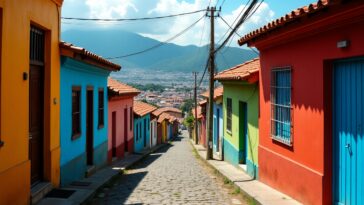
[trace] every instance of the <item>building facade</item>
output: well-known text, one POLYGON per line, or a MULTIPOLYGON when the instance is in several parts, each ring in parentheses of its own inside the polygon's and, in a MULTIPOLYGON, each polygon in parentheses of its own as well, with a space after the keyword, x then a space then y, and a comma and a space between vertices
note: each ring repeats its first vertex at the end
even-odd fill
POLYGON ((242 38, 238 43, 256 47, 260 52, 261 69, 259 82, 260 94, 260 112, 259 175, 261 181, 289 195, 305 204, 363 204, 364 164, 363 152, 364 146, 362 125, 363 119, 363 102, 364 46, 364 4, 360 1, 321 1, 299 9, 242 38))
POLYGON ((41 186, 45 183, 51 184, 55 187, 59 187, 60 155, 59 131, 60 70, 59 43, 60 12, 63 0, 36 0, 32 1, 8 0, 0 0, 0 7, 0 59, 1 63, 0 110, 0 124, 1 128, 0 139, 0 204, 30 204, 31 187, 41 186))
POLYGON ((150 125, 152 112, 156 110, 157 108, 149 104, 139 101, 135 101, 134 104, 134 152, 138 152, 137 153, 141 152, 146 149, 150 148, 150 125))
POLYGON ((109 77, 108 82, 108 116, 109 120, 108 131, 108 160, 111 164, 112 159, 121 158, 125 157, 125 153, 133 153, 134 145, 134 127, 133 123, 134 117, 133 109, 134 97, 138 95, 140 91, 130 86, 113 79, 109 77))
POLYGON ((83 178, 86 174, 107 164, 108 140, 108 114, 107 97, 108 93, 107 86, 107 80, 111 71, 116 71, 120 70, 120 66, 105 60, 81 48, 63 42, 60 44, 61 58, 61 98, 60 133, 61 151, 60 164, 61 168, 60 172, 61 184, 66 185, 72 182, 83 178))
POLYGON ((258 77, 260 66, 259 59, 255 59, 221 72, 214 77, 223 84, 224 93, 223 98, 224 128, 224 140, 223 144, 224 156, 224 160, 227 161, 236 166, 241 166, 248 174, 254 178, 258 178, 258 145, 259 141, 258 122, 258 98, 259 94, 258 81, 258 77))

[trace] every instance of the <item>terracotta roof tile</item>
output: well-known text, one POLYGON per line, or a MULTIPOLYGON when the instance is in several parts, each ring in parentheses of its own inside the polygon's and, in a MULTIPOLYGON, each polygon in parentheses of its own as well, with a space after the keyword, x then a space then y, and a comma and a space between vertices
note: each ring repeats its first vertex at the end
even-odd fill
POLYGON ((163 113, 158 117, 158 121, 156 122, 161 123, 165 120, 169 120, 171 116, 167 113, 163 113))
POLYGON ((157 108, 147 103, 146 103, 139 101, 134 101, 134 108, 133 106, 134 112, 135 114, 141 116, 143 116, 156 110, 157 108))
POLYGON ((77 59, 78 60, 94 64, 107 70, 114 71, 119 71, 121 68, 121 66, 105 59, 81 47, 74 46, 73 44, 64 42, 62 40, 59 45, 61 53, 61 55, 77 59))
MULTIPOLYGON (((223 86, 221 86, 219 87, 214 89, 214 100, 216 100, 218 98, 223 96, 223 86)), ((207 98, 209 98, 209 91, 207 91, 203 93, 200 95, 207 98)))
POLYGON ((207 100, 202 100, 197 103, 202 106, 203 105, 207 103, 207 100))
POLYGON ((154 111, 153 114, 153 115, 158 116, 165 112, 169 112, 182 113, 182 111, 176 108, 170 107, 162 107, 164 108, 160 108, 154 111))
POLYGON ((141 92, 139 90, 133 87, 126 84, 120 82, 114 79, 110 78, 108 78, 108 89, 114 93, 118 94, 119 95, 137 95, 141 92))
MULTIPOLYGON (((197 119, 201 119, 203 117, 202 113, 202 109, 201 106, 197 106, 197 119)), ((196 118, 195 109, 195 108, 192 109, 192 113, 194 117, 195 118, 196 118)))
POLYGON ((251 76, 253 74, 255 74, 259 72, 260 66, 260 62, 259 58, 255 58, 255 59, 248 61, 242 64, 229 69, 223 71, 217 74, 215 77, 216 80, 245 80, 251 76))
POLYGON ((243 45, 247 43, 247 42, 256 38, 268 32, 281 27, 285 25, 290 22, 297 20, 309 14, 321 11, 335 3, 335 0, 318 0, 317 3, 313 3, 307 6, 302 7, 295 10, 278 19, 277 19, 258 29, 254 31, 253 31, 239 39, 238 43, 240 44, 238 45, 243 45))

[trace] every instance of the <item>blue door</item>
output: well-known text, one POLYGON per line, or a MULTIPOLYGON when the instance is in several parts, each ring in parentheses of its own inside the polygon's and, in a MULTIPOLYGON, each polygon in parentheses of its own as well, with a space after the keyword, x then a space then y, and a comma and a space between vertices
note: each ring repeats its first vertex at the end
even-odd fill
POLYGON ((351 205, 355 205, 364 204, 364 155, 363 151, 364 147, 363 138, 364 106, 364 59, 353 59, 355 60, 340 61, 335 63, 333 73, 333 198, 334 204, 351 205))

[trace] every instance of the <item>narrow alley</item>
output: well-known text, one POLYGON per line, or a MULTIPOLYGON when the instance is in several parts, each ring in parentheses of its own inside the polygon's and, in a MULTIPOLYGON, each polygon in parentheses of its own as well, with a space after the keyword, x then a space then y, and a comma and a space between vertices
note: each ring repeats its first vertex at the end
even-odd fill
POLYGON ((96 194, 95 198, 89 202, 94 205, 101 204, 196 204, 246 204, 243 200, 237 198, 240 196, 233 196, 230 190, 211 173, 199 159, 197 159, 188 138, 187 132, 183 132, 182 136, 177 138, 172 142, 149 156, 130 170, 128 170, 118 179, 114 181, 100 193, 96 194))

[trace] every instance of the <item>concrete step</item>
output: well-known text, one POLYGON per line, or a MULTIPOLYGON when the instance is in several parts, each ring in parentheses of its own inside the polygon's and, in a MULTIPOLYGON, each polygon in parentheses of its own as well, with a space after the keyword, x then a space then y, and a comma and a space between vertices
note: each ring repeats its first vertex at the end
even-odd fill
POLYGON ((50 192, 53 188, 52 184, 49 182, 40 182, 31 188, 31 203, 34 204, 38 203, 44 196, 50 192))

